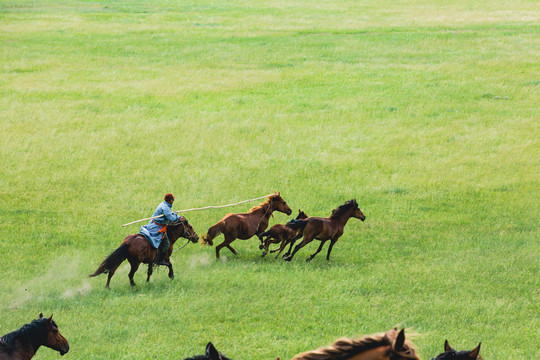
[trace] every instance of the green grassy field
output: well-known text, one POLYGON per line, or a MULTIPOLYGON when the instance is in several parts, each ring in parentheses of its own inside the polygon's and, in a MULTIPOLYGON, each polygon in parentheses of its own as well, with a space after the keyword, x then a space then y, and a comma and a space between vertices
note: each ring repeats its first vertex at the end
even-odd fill
MULTIPOLYGON (((179 359, 202 352, 208 340, 233 360, 289 359, 299 352, 327 345, 340 336, 354 337, 387 330, 398 324, 417 334, 414 340, 424 360, 441 352, 445 338, 457 349, 473 349, 481 340, 484 359, 540 359, 539 199, 540 5, 535 1, 210 1, 0 1, 0 275, 0 336, 43 314, 53 315, 72 348, 64 359, 179 359), (350 220, 328 263, 325 249, 308 265, 304 260, 319 246, 317 241, 303 248, 290 264, 268 257, 261 260, 256 239, 234 242, 238 257, 223 249, 227 261, 215 261, 215 249, 192 244, 172 255, 177 278, 171 282, 160 269, 146 285, 144 267, 136 275, 137 288, 129 287, 127 262, 117 271, 109 291, 104 288, 106 277, 86 278, 127 234, 138 232, 138 225, 122 228, 123 223, 150 216, 167 191, 176 194, 175 209, 224 204, 264 195, 278 189, 296 214, 299 208, 314 216, 326 216, 345 201, 356 197, 367 221, 350 220)), ((246 212, 257 203, 185 214, 200 236, 227 212, 246 212)), ((42 348, 35 358, 58 359, 58 353, 42 348)), ((289 217, 277 212, 271 224, 285 222, 289 217)))

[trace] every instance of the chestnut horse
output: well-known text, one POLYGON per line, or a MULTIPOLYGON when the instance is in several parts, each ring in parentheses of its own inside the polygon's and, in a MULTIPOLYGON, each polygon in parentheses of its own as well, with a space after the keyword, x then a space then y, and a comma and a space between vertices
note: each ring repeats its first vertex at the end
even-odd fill
POLYGON ((413 347, 413 345, 410 341, 405 339, 404 329, 398 332, 396 326, 393 329, 383 333, 367 336, 353 340, 345 338, 340 338, 332 345, 312 351, 302 353, 295 356, 292 360, 420 360, 413 347))
POLYGON ((241 239, 245 240, 262 233, 268 227, 269 219, 274 211, 278 211, 290 215, 292 211, 280 194, 270 195, 263 203, 258 206, 252 208, 249 213, 237 214, 228 214, 217 223, 209 228, 207 235, 203 237, 203 244, 213 245, 213 239, 221 233, 223 233, 225 239, 220 245, 216 246, 216 258, 219 259, 219 253, 222 248, 227 247, 235 256, 238 252, 229 245, 236 239, 241 239))
POLYGON ((56 323, 52 320, 52 316, 44 319, 43 314, 39 314, 39 319, 34 319, 31 323, 23 325, 20 329, 0 337, 0 360, 24 360, 31 359, 36 353, 40 346, 45 346, 57 351, 63 356, 69 351, 69 343, 60 333, 56 323))
POLYGON ((342 235, 345 226, 350 218, 354 217, 364 221, 366 217, 359 208, 357 203, 354 199, 346 202, 333 211, 331 216, 327 218, 316 217, 312 217, 302 220, 298 220, 303 230, 303 241, 295 247, 294 251, 290 255, 286 254, 282 257, 285 261, 291 261, 296 252, 314 239, 320 240, 321 243, 317 251, 309 257, 306 261, 311 261, 322 249, 326 241, 330 240, 330 243, 326 259, 329 260, 330 254, 334 245, 342 235))
POLYGON ((299 213, 295 219, 291 220, 285 224, 278 224, 274 225, 268 230, 258 235, 258 236, 262 243, 259 248, 265 250, 262 255, 262 257, 266 256, 268 252, 270 244, 281 244, 279 248, 271 252, 273 253, 279 250, 279 252, 276 256, 276 259, 282 251, 286 246, 290 240, 297 236, 300 231, 300 224, 296 220, 305 219, 308 217, 304 212, 299 209, 299 213), (263 238, 266 236, 266 239, 263 238))
POLYGON ((206 347, 205 355, 199 355, 189 358, 184 359, 186 360, 231 360, 224 355, 220 353, 215 349, 214 345, 210 342, 209 342, 206 347))
MULTIPOLYGON (((108 273, 108 277, 105 288, 109 288, 110 281, 116 270, 123 261, 127 259, 131 265, 131 270, 128 276, 132 287, 136 285, 133 278, 141 263, 148 264, 147 281, 148 282, 153 271, 153 265, 157 251, 142 234, 131 234, 125 238, 119 248, 105 259, 94 273, 89 275, 90 278, 104 273, 108 273)), ((187 239, 193 243, 197 243, 199 238, 192 227, 187 220, 183 219, 167 225, 167 234, 170 241, 170 245, 165 259, 169 264, 169 270, 168 277, 174 279, 174 272, 170 260, 170 256, 173 251, 173 245, 180 236, 187 239)))
POLYGON ((455 351, 449 344, 446 339, 444 346, 444 351, 446 352, 440 354, 436 357, 431 360, 472 360, 483 359, 479 354, 481 342, 477 347, 470 351, 455 351))

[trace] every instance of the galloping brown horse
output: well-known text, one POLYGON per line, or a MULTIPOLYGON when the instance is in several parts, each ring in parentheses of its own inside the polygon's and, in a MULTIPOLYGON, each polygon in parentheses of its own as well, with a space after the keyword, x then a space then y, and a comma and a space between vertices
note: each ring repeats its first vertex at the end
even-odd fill
POLYGON ((56 323, 52 320, 52 316, 44 319, 43 314, 39 314, 39 319, 34 319, 31 323, 23 325, 20 329, 0 337, 0 360, 27 360, 32 358, 36 353, 40 346, 45 346, 57 351, 63 356, 69 351, 69 343, 60 333, 56 323))
POLYGON ((452 348, 446 339, 444 346, 444 351, 446 352, 440 354, 436 357, 431 359, 434 360, 478 360, 483 358, 479 354, 481 342, 477 347, 470 351, 457 351, 452 348))
POLYGON ((268 230, 258 235, 258 236, 262 243, 260 246, 260 250, 265 249, 262 255, 263 258, 268 252, 270 244, 281 244, 279 248, 270 252, 274 253, 279 250, 278 254, 276 255, 276 259, 291 239, 292 240, 300 231, 300 225, 296 220, 306 219, 308 217, 303 211, 299 210, 299 214, 297 215, 296 219, 291 220, 285 224, 278 224, 274 225, 268 230))
POLYGON ((292 360, 420 360, 415 351, 411 342, 405 339, 404 329, 398 332, 396 326, 392 329, 384 333, 366 336, 355 340, 344 338, 339 339, 332 345, 312 351, 302 353, 295 356, 292 360))
MULTIPOLYGON (((133 234, 127 236, 123 241, 119 248, 105 259, 94 273, 89 275, 90 278, 104 273, 108 273, 106 288, 109 288, 110 281, 119 265, 126 259, 131 263, 131 270, 128 276, 132 287, 136 285, 133 278, 141 263, 148 264, 147 283, 153 271, 153 263, 156 256, 156 250, 142 234, 133 234)), ((177 239, 181 237, 188 239, 193 243, 197 243, 199 238, 190 224, 185 220, 181 220, 167 225, 167 234, 170 240, 170 244, 166 258, 166 260, 169 264, 169 270, 168 277, 174 279, 174 273, 170 259, 173 250, 173 246, 177 239)))
POLYGON ((221 233, 223 233, 225 239, 220 245, 216 246, 216 258, 219 258, 219 252, 223 247, 227 247, 235 256, 238 252, 229 245, 236 239, 241 239, 246 240, 265 231, 268 225, 270 217, 275 210, 289 215, 293 212, 278 192, 268 197, 266 201, 257 206, 252 208, 249 213, 237 214, 228 214, 217 223, 209 228, 207 235, 203 237, 203 244, 213 245, 213 239, 221 233))
POLYGON ((334 245, 343 234, 343 230, 349 218, 354 217, 364 221, 366 217, 359 208, 357 203, 354 199, 346 202, 333 211, 331 216, 327 218, 315 217, 310 217, 304 220, 298 220, 303 229, 303 241, 297 245, 291 255, 285 254, 283 259, 290 262, 296 253, 296 252, 314 239, 320 240, 321 243, 317 251, 309 257, 306 261, 311 261, 322 249, 326 241, 330 240, 330 243, 326 259, 329 260, 330 254, 334 245))

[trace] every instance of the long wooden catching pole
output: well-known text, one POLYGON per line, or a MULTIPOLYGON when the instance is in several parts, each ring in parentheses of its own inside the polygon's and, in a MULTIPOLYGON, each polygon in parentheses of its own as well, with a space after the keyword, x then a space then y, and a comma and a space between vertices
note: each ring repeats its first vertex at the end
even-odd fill
MULTIPOLYGON (((245 203, 275 195, 275 193, 251 199, 242 201, 236 203, 224 205, 210 206, 203 207, 199 208, 195 208, 173 211, 178 213, 182 213, 199 210, 210 209, 221 208, 233 206, 245 203)), ((124 224, 124 225, 121 226, 123 227, 137 223, 150 220, 164 216, 164 214, 157 216, 138 220, 124 224)))

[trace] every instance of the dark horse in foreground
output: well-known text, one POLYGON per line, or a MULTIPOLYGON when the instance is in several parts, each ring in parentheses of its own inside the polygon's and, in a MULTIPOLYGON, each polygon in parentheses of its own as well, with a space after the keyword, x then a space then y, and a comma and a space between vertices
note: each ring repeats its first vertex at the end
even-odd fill
POLYGON ((325 243, 330 239, 330 244, 328 250, 326 259, 329 260, 332 249, 337 240, 342 236, 345 226, 350 218, 354 217, 364 221, 366 217, 359 208, 357 203, 354 199, 346 202, 333 211, 330 217, 326 218, 316 217, 312 217, 302 220, 297 220, 301 225, 303 236, 303 241, 296 246, 292 254, 285 254, 283 260, 291 261, 295 254, 299 250, 314 239, 320 240, 321 243, 317 251, 307 259, 309 263, 322 249, 325 243))
POLYGON ((271 251, 273 253, 279 250, 276 259, 289 242, 293 240, 299 234, 301 225, 297 220, 305 219, 309 217, 302 211, 299 209, 299 213, 295 219, 291 220, 285 224, 278 224, 274 225, 268 230, 258 235, 258 236, 262 243, 259 248, 265 250, 262 255, 262 257, 266 256, 269 250, 270 244, 280 244, 280 247, 278 249, 271 251))
POLYGON ((215 349, 214 345, 210 342, 209 342, 206 347, 205 355, 199 355, 189 358, 184 359, 186 360, 231 360, 224 355, 220 353, 215 349))
MULTIPOLYGON (((148 264, 147 283, 153 271, 153 265, 156 255, 156 250, 142 234, 133 234, 127 236, 123 241, 119 248, 105 259, 94 273, 88 276, 93 277, 104 273, 108 273, 108 277, 106 287, 109 288, 110 281, 116 270, 123 261, 127 259, 131 265, 131 270, 128 276, 132 286, 136 285, 133 278, 141 263, 148 264)), ((166 260, 169 264, 169 270, 168 277, 174 279, 174 272, 170 260, 170 256, 173 251, 173 245, 179 237, 185 238, 196 244, 199 238, 190 224, 185 220, 181 220, 167 225, 167 234, 170 240, 170 244, 166 258, 166 260)))
POLYGON ((446 352, 440 354, 436 357, 431 360, 472 360, 483 359, 479 354, 481 342, 477 347, 470 351, 457 351, 452 348, 449 344, 446 339, 444 346, 444 351, 446 352))
POLYGON ((237 214, 228 214, 217 223, 209 228, 207 235, 203 237, 203 244, 213 245, 213 239, 221 233, 223 233, 225 240, 216 247, 216 258, 220 259, 219 255, 220 251, 223 247, 227 247, 232 253, 236 255, 237 251, 229 245, 236 239, 248 239, 265 231, 268 226, 270 216, 275 210, 289 215, 293 212, 278 192, 268 197, 266 201, 257 206, 252 208, 249 213, 237 214))
POLYGON ((332 345, 312 351, 302 353, 295 356, 292 360, 420 360, 415 351, 411 342, 405 339, 405 334, 403 328, 399 333, 396 327, 386 332, 367 336, 353 340, 345 338, 340 338, 332 345))
POLYGON ((52 320, 52 316, 44 319, 43 314, 39 314, 39 319, 34 319, 31 323, 23 325, 20 329, 0 337, 0 360, 24 360, 31 359, 36 353, 40 346, 45 346, 57 351, 63 356, 69 351, 69 346, 68 342, 60 333, 56 323, 52 320))

